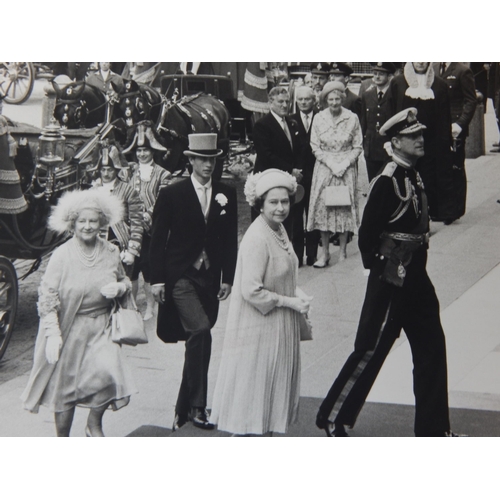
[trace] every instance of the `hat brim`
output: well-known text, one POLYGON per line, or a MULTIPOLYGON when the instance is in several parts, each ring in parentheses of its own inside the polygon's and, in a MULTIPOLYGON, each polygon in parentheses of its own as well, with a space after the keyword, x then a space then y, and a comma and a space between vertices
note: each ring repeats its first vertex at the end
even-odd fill
POLYGON ((187 150, 183 152, 184 155, 190 157, 218 157, 222 155, 223 154, 223 150, 219 149, 217 150, 201 150, 197 151, 187 150))
POLYGON ((294 196, 295 197, 294 201, 294 205, 300 202, 301 202, 305 195, 305 190, 303 186, 299 184, 297 185, 297 189, 294 196))

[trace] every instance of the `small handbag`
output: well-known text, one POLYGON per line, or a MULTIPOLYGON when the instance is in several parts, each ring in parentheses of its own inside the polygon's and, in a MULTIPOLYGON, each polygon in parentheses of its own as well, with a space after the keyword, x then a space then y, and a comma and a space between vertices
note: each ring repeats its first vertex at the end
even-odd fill
POLYGON ((129 292, 127 296, 129 308, 124 308, 120 300, 114 299, 113 307, 110 319, 111 325, 111 338, 113 342, 120 344, 124 344, 132 346, 139 344, 144 344, 148 343, 148 339, 144 327, 143 319, 138 309, 134 299, 133 294, 129 292))
POLYGON ((349 190, 348 186, 342 185, 337 186, 328 186, 324 188, 324 200, 326 206, 351 206, 351 199, 349 190))
POLYGON ((300 314, 300 340, 303 341, 311 340, 313 339, 312 334, 312 325, 309 318, 307 314, 300 314))

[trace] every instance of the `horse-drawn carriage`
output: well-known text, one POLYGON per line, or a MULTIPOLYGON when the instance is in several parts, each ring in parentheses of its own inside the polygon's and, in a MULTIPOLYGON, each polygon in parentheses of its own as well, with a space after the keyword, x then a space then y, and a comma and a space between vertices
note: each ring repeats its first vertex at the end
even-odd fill
MULTIPOLYGON (((0 142, 0 359, 4 354, 12 334, 16 316, 18 297, 18 278, 13 262, 27 260, 34 262, 23 278, 38 268, 42 259, 63 241, 47 229, 47 220, 53 205, 65 190, 89 187, 95 171, 93 152, 101 141, 111 139, 123 145, 134 135, 135 126, 145 120, 150 121, 168 149, 157 162, 178 176, 185 174, 186 162, 182 153, 188 146, 188 134, 194 132, 217 132, 219 140, 218 147, 226 152, 225 163, 229 157, 241 153, 231 148, 230 115, 224 103, 217 97, 199 90, 218 92, 217 84, 226 89, 225 76, 219 79, 198 77, 196 89, 188 88, 182 78, 174 77, 165 87, 164 93, 146 85, 125 79, 123 88, 110 98, 81 82, 62 84, 54 83, 56 98, 54 116, 59 122, 53 121, 42 130, 28 125, 11 123, 8 129, 18 147, 11 173, 2 175, 2 154, 0 142), (24 199, 25 207, 21 210, 1 210, 2 183, 5 179, 10 189, 18 189, 24 199), (17 174, 17 187, 11 182, 17 174)), ((218 165, 219 176, 223 174, 223 162, 218 165)), ((10 155, 4 151, 4 157, 10 155)))

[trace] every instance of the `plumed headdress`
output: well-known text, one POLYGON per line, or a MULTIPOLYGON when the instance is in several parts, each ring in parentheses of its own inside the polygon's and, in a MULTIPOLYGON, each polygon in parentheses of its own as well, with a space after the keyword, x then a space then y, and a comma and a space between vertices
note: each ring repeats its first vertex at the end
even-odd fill
POLYGON ((75 220, 83 210, 88 209, 96 210, 103 217, 106 224, 113 225, 121 221, 124 216, 124 209, 123 202, 116 196, 111 193, 98 189, 92 189, 90 190, 79 190, 69 191, 63 194, 56 205, 53 209, 48 221, 49 228, 60 234, 71 231, 73 228, 75 220))

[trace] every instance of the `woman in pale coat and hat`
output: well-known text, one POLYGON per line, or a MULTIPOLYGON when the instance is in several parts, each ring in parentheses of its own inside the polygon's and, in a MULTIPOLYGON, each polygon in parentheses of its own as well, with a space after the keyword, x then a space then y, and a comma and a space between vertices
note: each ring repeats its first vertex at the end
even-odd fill
POLYGON ((219 429, 238 435, 261 435, 275 432, 285 433, 289 425, 296 420, 298 411, 300 378, 300 315, 308 312, 311 299, 297 287, 298 261, 283 225, 292 204, 303 196, 303 189, 290 174, 277 169, 269 169, 248 177, 245 187, 245 195, 250 205, 260 212, 245 234, 240 246, 230 304, 221 360, 212 408, 211 420, 219 429))
POLYGON ((345 86, 340 82, 334 81, 326 83, 321 93, 320 100, 323 106, 328 106, 316 115, 311 127, 311 148, 316 159, 312 181, 307 227, 307 231, 320 230, 323 253, 314 265, 317 269, 326 267, 330 262, 329 243, 330 233, 339 233, 339 261, 346 259, 347 240, 349 232, 357 233, 359 222, 359 204, 357 188, 357 159, 362 151, 362 133, 359 121, 356 114, 344 108, 342 104, 345 99, 345 86), (325 206, 324 191, 327 186, 348 186, 351 202, 351 206, 325 206))
POLYGON ((123 218, 123 205, 119 199, 103 191, 89 190, 68 192, 61 197, 48 222, 49 228, 59 234, 73 234, 72 238, 55 250, 49 262, 39 288, 38 312, 41 319, 35 347, 33 367, 25 390, 22 395, 25 408, 34 413, 38 412, 41 404, 54 413, 57 437, 69 437, 76 406, 88 408, 89 412, 85 432, 88 437, 103 437, 102 418, 107 408, 117 410, 128 404, 131 395, 136 391, 120 345, 112 341, 109 323, 112 300, 131 291, 131 284, 122 267, 118 247, 99 237, 100 228, 104 225, 114 225, 123 218))

